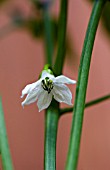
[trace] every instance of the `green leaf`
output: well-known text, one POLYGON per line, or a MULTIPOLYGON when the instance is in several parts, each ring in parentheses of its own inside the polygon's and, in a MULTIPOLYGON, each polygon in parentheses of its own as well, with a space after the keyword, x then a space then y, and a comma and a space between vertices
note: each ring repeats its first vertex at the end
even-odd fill
POLYGON ((0 149, 1 153, 2 163, 3 170, 13 170, 12 160, 11 159, 10 150, 9 148, 7 136, 5 123, 3 110, 2 107, 2 101, 0 97, 0 149))

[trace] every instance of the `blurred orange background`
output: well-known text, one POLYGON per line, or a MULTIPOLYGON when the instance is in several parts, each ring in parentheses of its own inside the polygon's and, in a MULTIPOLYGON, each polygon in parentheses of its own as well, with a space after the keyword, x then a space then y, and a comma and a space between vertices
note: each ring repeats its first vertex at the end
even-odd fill
MULTIPOLYGON (((43 170, 44 132, 44 111, 39 113, 36 103, 24 107, 24 110, 21 105, 22 99, 20 98, 22 89, 28 84, 37 80, 38 76, 44 65, 44 61, 45 53, 43 40, 35 39, 29 32, 24 29, 17 28, 0 38, 0 93, 2 98, 8 137, 11 153, 15 170, 43 170)), ((110 170, 110 102, 108 100, 102 103, 86 109, 84 119, 79 159, 78 170, 110 170)), ((98 29, 93 52, 92 57, 86 101, 88 101, 107 94, 110 92, 110 40, 107 33, 104 30, 100 22, 98 29)), ((74 1, 70 0, 69 2, 67 35, 71 38, 71 46, 74 45, 75 51, 74 53, 70 58, 68 53, 64 67, 63 74, 73 79, 77 79, 79 62, 85 34, 92 6, 89 2, 80 0, 74 1)), ((57 170, 63 170, 65 165, 70 133, 72 114, 66 114, 60 118, 58 131, 57 150, 57 170)), ((25 16, 29 15, 31 9, 30 1, 26 0, 14 0, 9 3, 7 3, 1 7, 0 16, 0 29, 11 20, 6 9, 10 9, 14 6, 17 6, 23 10, 25 16)), ((53 15, 58 17, 59 7, 59 3, 58 0, 53 3, 52 10, 53 15)), ((73 101, 74 103, 75 89, 75 85, 70 87, 73 92, 73 101)))

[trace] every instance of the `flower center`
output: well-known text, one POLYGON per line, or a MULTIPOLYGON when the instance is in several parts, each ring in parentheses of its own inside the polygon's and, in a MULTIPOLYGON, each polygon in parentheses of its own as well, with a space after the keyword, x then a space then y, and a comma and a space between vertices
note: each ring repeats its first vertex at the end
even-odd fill
POLYGON ((48 91, 49 94, 53 88, 53 82, 50 78, 49 80, 49 77, 46 77, 44 80, 43 79, 41 84, 44 90, 48 91))

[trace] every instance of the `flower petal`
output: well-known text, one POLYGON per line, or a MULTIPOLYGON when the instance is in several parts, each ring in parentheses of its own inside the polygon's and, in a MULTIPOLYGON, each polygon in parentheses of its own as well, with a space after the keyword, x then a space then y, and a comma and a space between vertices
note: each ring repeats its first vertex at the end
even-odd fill
POLYGON ((33 89, 38 87, 40 85, 41 81, 41 79, 36 82, 28 85, 22 90, 22 94, 21 98, 23 98, 25 94, 26 94, 30 93, 33 89))
POLYGON ((72 105, 71 101, 72 99, 72 94, 68 87, 67 86, 63 84, 64 85, 60 84, 55 84, 54 88, 53 88, 52 92, 54 96, 54 99, 58 101, 59 102, 63 102, 69 104, 67 105, 72 105))
POLYGON ((52 100, 52 95, 50 92, 49 95, 47 91, 42 91, 44 92, 40 93, 40 95, 39 95, 37 104, 39 109, 39 112, 42 110, 47 108, 50 104, 52 100))
POLYGON ((54 79, 54 75, 50 74, 45 70, 42 72, 41 78, 43 79, 47 77, 48 77, 53 80, 54 79))
POLYGON ((63 75, 56 77, 54 81, 56 83, 62 83, 71 84, 75 84, 76 82, 76 81, 69 78, 63 75))
POLYGON ((30 104, 34 102, 38 99, 39 94, 43 91, 45 91, 41 88, 42 89, 38 88, 37 89, 32 91, 27 95, 25 99, 22 103, 22 106, 30 104))
POLYGON ((28 94, 26 98, 22 103, 22 106, 30 104, 36 101, 37 100, 37 96, 33 94, 33 95, 28 94))

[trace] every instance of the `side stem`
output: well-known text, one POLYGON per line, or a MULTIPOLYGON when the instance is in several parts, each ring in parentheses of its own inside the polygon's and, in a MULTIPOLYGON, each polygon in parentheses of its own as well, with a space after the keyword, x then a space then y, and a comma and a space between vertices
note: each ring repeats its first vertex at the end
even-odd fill
MULTIPOLYGON (((85 108, 87 108, 94 105, 98 104, 105 101, 109 99, 110 101, 110 94, 105 96, 104 96, 100 98, 98 98, 89 102, 88 101, 85 105, 85 108)), ((72 108, 68 108, 60 109, 60 116, 64 115, 64 114, 72 112, 74 109, 74 107, 70 107, 72 108)))
POLYGON ((64 65, 65 53, 65 46, 66 34, 67 18, 68 1, 69 0, 61 0, 60 15, 59 14, 58 29, 59 27, 58 32, 58 49, 56 59, 54 66, 54 68, 53 68, 56 75, 60 75, 62 73, 63 63, 64 65))
POLYGON ((53 41, 52 32, 52 28, 51 21, 49 13, 49 8, 48 4, 44 6, 43 10, 43 14, 44 26, 45 40, 46 54, 47 57, 46 60, 47 63, 52 66, 52 62, 53 52, 53 41))

